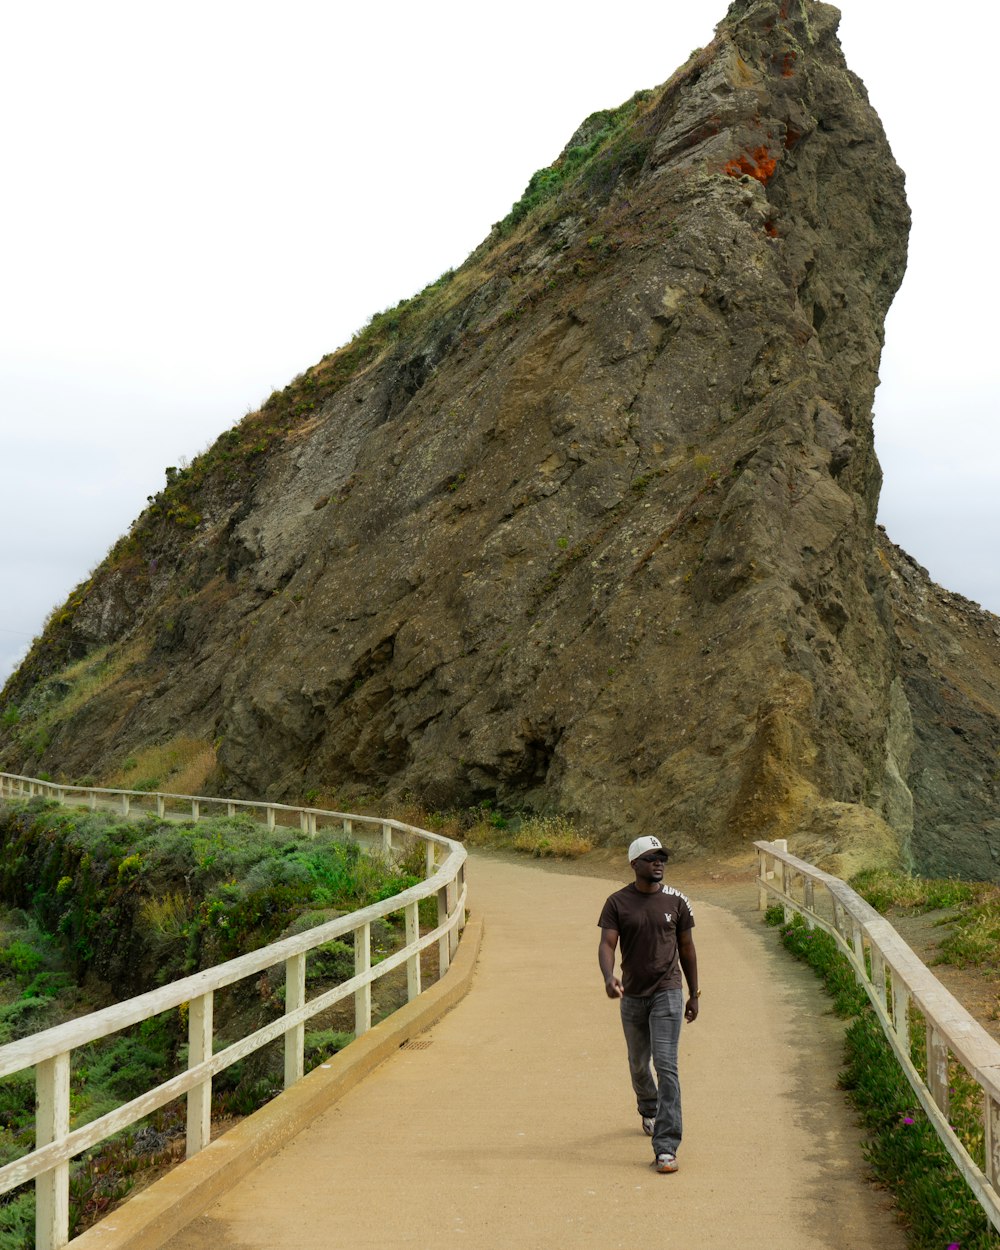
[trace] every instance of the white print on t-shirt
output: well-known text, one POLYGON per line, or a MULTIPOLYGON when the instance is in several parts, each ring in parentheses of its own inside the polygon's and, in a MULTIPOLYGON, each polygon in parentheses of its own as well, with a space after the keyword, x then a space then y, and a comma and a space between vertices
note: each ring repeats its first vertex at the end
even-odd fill
POLYGON ((673 918, 672 913, 664 913, 666 922, 671 923, 673 918))
MULTIPOLYGON (((678 890, 668 886, 665 883, 661 885, 661 892, 671 894, 683 901, 687 905, 689 913, 693 916, 693 910, 691 906, 689 898, 678 890)), ((665 914, 669 923, 671 918, 671 914, 665 914)))

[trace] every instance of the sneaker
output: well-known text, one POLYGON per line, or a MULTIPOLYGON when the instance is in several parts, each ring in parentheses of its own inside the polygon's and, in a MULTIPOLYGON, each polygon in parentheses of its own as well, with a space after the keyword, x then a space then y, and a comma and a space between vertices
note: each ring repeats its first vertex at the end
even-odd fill
POLYGON ((641 1121, 642 1125, 642 1130, 646 1136, 652 1136, 654 1128, 655 1120, 655 1116, 643 1116, 641 1121))
POLYGON ((665 1153, 657 1156, 655 1162, 655 1168, 658 1173, 672 1173, 678 1171, 678 1164, 676 1158, 673 1154, 665 1153))

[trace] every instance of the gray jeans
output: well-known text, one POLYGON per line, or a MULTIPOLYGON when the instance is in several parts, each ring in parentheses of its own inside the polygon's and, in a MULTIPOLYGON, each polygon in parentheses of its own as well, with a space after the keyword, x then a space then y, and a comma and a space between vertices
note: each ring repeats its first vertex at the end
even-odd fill
POLYGON ((620 1001, 621 1018, 627 1046, 630 1073, 639 1113, 644 1117, 655 1116, 652 1142, 654 1154, 676 1153, 682 1137, 681 1099, 678 1072, 678 1045, 684 1009, 683 990, 676 988, 661 991, 649 997, 624 996, 620 1001), (651 1062, 656 1074, 655 1082, 651 1071, 651 1062))

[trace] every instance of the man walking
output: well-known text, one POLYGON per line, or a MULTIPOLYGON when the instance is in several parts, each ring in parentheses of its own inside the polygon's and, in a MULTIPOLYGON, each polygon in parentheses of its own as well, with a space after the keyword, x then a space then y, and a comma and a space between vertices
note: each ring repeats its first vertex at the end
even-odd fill
POLYGON ((691 931, 695 923, 687 897, 662 882, 668 852, 656 837, 642 836, 631 843, 627 855, 636 880, 608 897, 600 917, 601 937, 598 956, 608 998, 620 1000, 621 1017, 626 1040, 630 1073, 644 1132, 652 1138, 655 1170, 664 1174, 678 1171, 676 1156, 682 1134, 681 1102, 677 1058, 682 1018, 690 1023, 698 1017, 699 997, 696 951, 691 931), (622 958, 622 981, 614 975, 615 951, 620 941, 622 958), (688 985, 688 999, 684 1004, 681 971, 688 985), (656 1074, 655 1082, 650 1069, 651 1062, 656 1074))

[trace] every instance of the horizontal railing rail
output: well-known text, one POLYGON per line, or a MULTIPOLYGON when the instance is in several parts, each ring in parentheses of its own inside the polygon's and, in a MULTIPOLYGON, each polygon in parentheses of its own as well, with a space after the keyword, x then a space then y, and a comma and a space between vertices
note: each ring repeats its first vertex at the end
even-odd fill
POLYGON ((464 846, 445 837, 395 820, 264 802, 72 786, 0 773, 0 799, 51 798, 61 803, 105 807, 131 817, 147 813, 167 817, 179 806, 190 820, 204 819, 212 810, 262 812, 269 829, 290 819, 309 837, 332 831, 356 837, 359 830, 373 833, 371 844, 390 854, 395 834, 424 841, 426 879, 390 898, 120 1003, 0 1047, 0 1079, 31 1067, 36 1070, 36 1149, 0 1168, 0 1195, 33 1179, 36 1186, 36 1250, 57 1250, 68 1243, 70 1159, 182 1095, 187 1098, 186 1153, 189 1158, 210 1143, 212 1078, 272 1041, 284 1040, 284 1087, 304 1076, 305 1022, 353 995, 356 1037, 372 1028, 372 983, 405 966, 408 1002, 422 991, 421 953, 437 944, 439 977, 447 973, 464 926, 467 895, 464 846), (70 1069, 73 1050, 186 1003, 188 1012, 188 1062, 186 1070, 97 1119, 72 1130, 70 1111, 70 1069), (219 1051, 214 1051, 213 1006, 216 992, 279 965, 285 965, 285 1010, 282 1016, 219 1051), (310 999, 306 999, 306 957, 309 951, 350 933, 353 939, 354 976, 310 999), (372 963, 371 924, 400 911, 404 915, 405 945, 377 963, 372 963), (419 903, 436 897, 436 926, 421 934, 419 903))
POLYGON ((818 927, 831 935, 851 964, 858 981, 862 985, 901 1068, 940 1139, 995 1228, 1000 1232, 1000 1045, 930 972, 888 921, 843 881, 788 853, 785 841, 754 843, 758 853, 758 902, 762 911, 772 899, 784 908, 786 921, 798 912, 809 927, 818 927), (984 1143, 983 1167, 972 1157, 950 1123, 951 1064, 958 1063, 981 1088, 984 1143), (910 1031, 913 1011, 920 1011, 926 1026, 926 1081, 912 1061, 910 1031))

